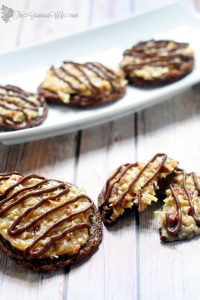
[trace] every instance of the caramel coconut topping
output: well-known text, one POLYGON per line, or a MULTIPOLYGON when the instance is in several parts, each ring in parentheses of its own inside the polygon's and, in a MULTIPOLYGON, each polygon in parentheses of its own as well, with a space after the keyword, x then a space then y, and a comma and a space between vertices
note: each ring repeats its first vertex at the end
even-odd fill
POLYGON ((27 259, 44 258, 48 257, 53 258, 65 254, 70 256, 76 254, 83 245, 87 243, 91 226, 89 220, 93 207, 92 201, 80 190, 76 187, 58 180, 52 180, 36 175, 23 176, 16 172, 12 174, 0 174, 0 234, 14 249, 18 251, 27 259))
POLYGON ((162 211, 156 211, 155 214, 160 216, 160 223, 161 227, 160 231, 161 235, 161 239, 164 241, 170 241, 188 238, 200 233, 200 227, 199 229, 200 221, 200 178, 194 173, 187 174, 184 170, 178 168, 175 172, 168 190, 166 192, 167 197, 164 201, 164 205, 162 211))
POLYGON ((156 191, 159 186, 159 182, 167 177, 177 166, 177 162, 169 158, 168 158, 166 154, 156 154, 151 160, 146 163, 141 163, 127 164, 120 166, 112 176, 107 180, 106 185, 102 193, 99 198, 99 208, 103 213, 106 218, 111 220, 111 222, 116 220, 120 215, 124 213, 125 209, 130 208, 134 205, 134 202, 138 207, 139 211, 143 211, 153 201, 157 201, 156 191))
POLYGON ((47 113, 47 106, 43 98, 31 93, 25 91, 15 86, 8 85, 6 86, 0 86, 0 127, 6 129, 16 130, 21 129, 32 127, 38 125, 43 122, 45 117, 47 113))

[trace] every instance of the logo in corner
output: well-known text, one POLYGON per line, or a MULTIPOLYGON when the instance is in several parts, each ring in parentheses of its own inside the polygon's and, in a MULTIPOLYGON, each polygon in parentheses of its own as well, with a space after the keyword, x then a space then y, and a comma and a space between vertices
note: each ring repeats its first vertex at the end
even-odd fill
POLYGON ((2 5, 1 8, 1 16, 2 20, 6 23, 10 22, 10 20, 14 15, 14 11, 13 9, 8 7, 4 5, 2 5))

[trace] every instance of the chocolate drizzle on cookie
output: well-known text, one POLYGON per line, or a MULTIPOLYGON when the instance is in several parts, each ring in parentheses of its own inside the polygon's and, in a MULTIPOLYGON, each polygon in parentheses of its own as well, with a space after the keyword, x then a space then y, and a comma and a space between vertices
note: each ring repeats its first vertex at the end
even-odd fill
POLYGON ((98 78, 102 80, 105 80, 109 82, 113 90, 115 89, 115 85, 113 81, 117 79, 117 75, 111 70, 107 68, 101 64, 96 62, 88 62, 84 64, 77 63, 73 62, 64 61, 62 66, 61 67, 57 69, 53 66, 52 65, 51 70, 55 76, 56 76, 61 80, 65 82, 73 91, 77 93, 81 93, 82 89, 81 91, 80 85, 84 86, 89 92, 93 95, 93 94, 97 96, 104 94, 104 91, 99 87, 93 83, 92 76, 88 75, 88 71, 93 73, 98 78), (68 69, 67 66, 69 66, 74 67, 69 69, 68 69), (76 75, 80 73, 80 76, 76 75))
MULTIPOLYGON (((10 178, 11 175, 15 174, 16 175, 20 175, 18 172, 14 171, 14 172, 0 173, 0 181, 4 181, 10 178)), ((0 196, 1 198, 1 194, 0 196)))
POLYGON ((194 56, 192 51, 188 43, 179 43, 174 41, 166 40, 149 40, 151 41, 140 42, 131 48, 124 51, 121 66, 129 82, 138 85, 145 85, 145 83, 154 86, 161 84, 166 84, 175 81, 184 76, 192 70, 194 61, 194 56))
POLYGON ((130 68, 132 70, 137 69, 143 67, 148 64, 150 66, 158 66, 162 67, 165 66, 172 67, 181 65, 182 61, 187 61, 191 59, 188 55, 184 55, 180 50, 189 47, 189 43, 178 43, 167 40, 165 41, 158 40, 160 41, 150 40, 152 41, 138 43, 137 45, 129 49, 124 52, 124 56, 128 56, 137 58, 141 60, 142 62, 135 64, 128 64, 125 68, 125 70, 130 68), (173 43, 173 47, 168 47, 168 45, 173 43))
POLYGON ((47 113, 47 106, 43 98, 33 94, 25 91, 15 86, 9 85, 4 86, 0 86, 0 116, 1 120, 0 128, 7 129, 17 130, 39 125, 41 123, 42 123, 47 113), (21 114, 20 119, 16 119, 16 114, 21 114), (31 114, 35 114, 32 117, 31 114))
POLYGON ((200 219, 197 215, 195 211, 195 208, 192 200, 193 192, 190 191, 187 186, 186 180, 187 176, 192 176, 192 177, 198 196, 200 196, 200 190, 197 179, 197 175, 193 172, 189 174, 186 174, 185 170, 178 168, 175 171, 175 176, 183 174, 182 175, 182 183, 180 187, 181 188, 177 188, 173 187, 173 184, 170 185, 171 194, 174 199, 176 206, 176 213, 166 213, 166 230, 168 234, 168 235, 173 236, 177 235, 181 228, 182 220, 182 216, 181 205, 179 200, 178 193, 182 189, 188 201, 189 207, 190 205, 189 215, 192 216, 198 226, 200 225, 200 219), (175 227, 174 223, 176 223, 175 227))
POLYGON ((170 224, 170 216, 167 212, 166 217, 166 229, 169 235, 173 236, 177 234, 179 231, 181 227, 182 219, 181 207, 179 202, 178 195, 176 193, 175 189, 170 184, 170 189, 176 205, 177 215, 176 213, 177 222, 176 226, 172 228, 170 224))
POLYGON ((120 195, 119 195, 114 204, 108 204, 109 199, 116 183, 118 183, 121 179, 127 172, 130 168, 136 168, 138 167, 138 163, 130 164, 126 164, 118 168, 117 170, 112 177, 107 180, 106 185, 104 192, 104 209, 108 211, 117 206, 121 204, 121 203, 128 193, 132 190, 133 186, 137 184, 137 182, 144 173, 145 171, 150 165, 152 163, 159 157, 163 157, 157 169, 156 170, 149 179, 146 180, 144 184, 140 187, 137 193, 137 195, 134 195, 134 198, 137 198, 138 204, 138 208, 140 209, 142 194, 144 188, 153 180, 154 180, 161 170, 167 159, 167 154, 157 153, 151 160, 147 162, 139 172, 131 181, 125 191, 120 195))
MULTIPOLYGON (((59 219, 50 226, 32 242, 23 252, 23 256, 27 259, 31 260, 32 259, 39 258, 57 241, 62 239, 68 234, 85 228, 89 230, 91 226, 89 223, 79 223, 60 231, 59 229, 59 225, 70 222, 75 218, 87 212, 93 207, 93 203, 89 197, 83 194, 71 198, 62 203, 50 208, 35 218, 27 224, 23 226, 19 226, 23 219, 40 207, 53 201, 59 200, 62 196, 66 196, 69 194, 71 186, 69 184, 56 180, 52 181, 57 184, 46 188, 42 187, 45 185, 51 184, 52 180, 46 179, 44 177, 36 175, 27 175, 29 176, 21 177, 16 183, 12 185, 1 195, 0 202, 0 217, 4 216, 10 212, 12 208, 23 203, 25 204, 28 199, 36 197, 39 202, 30 206, 18 216, 14 220, 12 224, 8 228, 7 232, 10 237, 16 237, 21 234, 30 230, 35 231, 42 221, 44 221, 46 217, 60 210, 70 204, 75 203, 78 205, 78 201, 82 199, 88 199, 88 206, 73 212, 66 213, 59 219), (37 179, 40 181, 35 184, 29 185, 21 188, 20 185, 31 179, 37 179), (44 239, 48 240, 41 246, 37 247, 38 242, 44 239), (55 195, 51 196, 49 193, 58 191, 55 195), (56 229, 57 230, 56 234, 51 233, 51 231, 56 229)), ((8 177, 8 174, 0 175, 3 176, 8 177)))
MULTIPOLYGON (((54 228, 53 226, 37 239, 28 247, 26 249, 24 253, 24 256, 28 259, 33 259, 37 258, 42 255, 57 241, 63 238, 68 234, 81 229, 85 228, 90 229, 91 225, 87 223, 83 223, 83 224, 74 225, 74 226, 68 229, 67 229, 60 233, 56 235, 51 237, 47 243, 39 250, 36 252, 31 253, 31 249, 34 247, 37 242, 43 238, 54 228)), ((57 226, 61 223, 57 222, 55 225, 56 226, 57 226)), ((66 220, 67 219, 63 220, 66 221, 66 220)), ((82 213, 84 212, 83 210, 82 213)))

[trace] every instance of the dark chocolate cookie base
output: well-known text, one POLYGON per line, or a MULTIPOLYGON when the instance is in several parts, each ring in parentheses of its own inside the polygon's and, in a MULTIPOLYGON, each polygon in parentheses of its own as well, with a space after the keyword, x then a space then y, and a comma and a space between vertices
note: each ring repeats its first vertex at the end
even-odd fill
POLYGON ((68 267, 79 263, 85 259, 95 251, 98 247, 102 240, 102 222, 101 217, 98 211, 94 205, 93 208, 93 213, 90 218, 91 229, 90 230, 90 236, 88 242, 80 249, 78 253, 72 256, 63 255, 58 258, 47 258, 39 259, 39 258, 31 260, 24 258, 23 253, 15 248, 7 241, 0 235, 0 250, 7 256, 14 260, 18 264, 36 271, 42 271, 49 272, 55 270, 53 269, 68 267))
POLYGON ((113 91, 109 96, 104 96, 106 95, 99 97, 92 96, 94 97, 89 97, 78 95, 72 95, 69 103, 65 103, 60 99, 56 93, 47 90, 40 87, 39 87, 38 91, 39 95, 43 96, 46 100, 47 102, 55 104, 60 104, 71 107, 84 108, 88 108, 107 104, 113 102, 114 102, 120 99, 125 95, 126 91, 126 87, 113 91))
POLYGON ((104 198, 103 189, 102 191, 99 195, 98 200, 98 208, 100 212, 102 219, 103 222, 106 227, 110 227, 116 224, 118 221, 119 220, 123 218, 127 215, 131 213, 136 207, 136 206, 134 203, 132 208, 126 208, 124 211, 123 215, 121 215, 114 221, 113 221, 109 218, 112 213, 112 210, 110 210, 110 213, 105 211, 103 207, 104 203, 104 198))

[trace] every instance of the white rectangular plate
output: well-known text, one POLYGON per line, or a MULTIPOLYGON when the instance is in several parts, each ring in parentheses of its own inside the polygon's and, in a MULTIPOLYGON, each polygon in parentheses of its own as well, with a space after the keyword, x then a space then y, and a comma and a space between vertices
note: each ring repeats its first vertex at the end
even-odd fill
POLYGON ((182 42, 189 42, 195 51, 195 67, 192 73, 176 83, 163 87, 154 89, 144 90, 132 87, 128 87, 126 96, 122 99, 110 105, 96 108, 83 110, 79 109, 70 109, 66 107, 50 106, 48 116, 45 122, 41 125, 37 127, 14 132, 0 132, 0 142, 7 144, 15 144, 58 135, 69 132, 89 127, 125 116, 149 106, 165 100, 170 97, 175 95, 192 85, 200 81, 200 45, 199 41, 200 31, 200 19, 198 15, 191 11, 182 2, 177 2, 140 15, 136 15, 124 20, 118 21, 108 25, 71 36, 32 47, 5 54, 0 55, 0 83, 17 85, 27 90, 34 92, 43 79, 46 71, 53 64, 59 64, 64 60, 73 60, 81 62, 88 61, 99 61, 117 70, 123 51, 139 41, 153 38, 172 39, 182 42))

